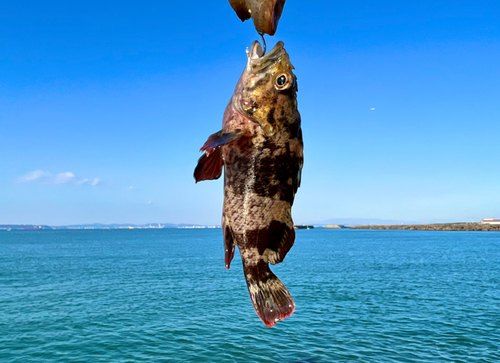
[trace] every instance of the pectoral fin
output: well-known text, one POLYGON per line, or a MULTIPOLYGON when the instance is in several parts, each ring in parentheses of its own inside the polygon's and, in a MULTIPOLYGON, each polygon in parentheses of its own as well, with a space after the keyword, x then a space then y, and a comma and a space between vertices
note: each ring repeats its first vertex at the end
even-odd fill
POLYGON ((194 172, 194 177, 196 182, 207 180, 214 180, 219 178, 222 173, 223 161, 220 146, 233 142, 243 136, 243 131, 239 130, 228 132, 222 130, 211 135, 200 150, 205 152, 199 159, 194 172))
POLYGON ((198 163, 196 167, 194 172, 194 176, 196 183, 200 181, 209 180, 214 180, 219 178, 222 173, 223 161, 220 148, 216 148, 210 155, 204 154, 199 158, 198 163))
POLYGON ((209 137, 203 146, 199 151, 205 151, 208 157, 217 147, 228 144, 240 138, 245 133, 241 130, 236 130, 228 132, 222 130, 220 131, 209 136, 209 137))

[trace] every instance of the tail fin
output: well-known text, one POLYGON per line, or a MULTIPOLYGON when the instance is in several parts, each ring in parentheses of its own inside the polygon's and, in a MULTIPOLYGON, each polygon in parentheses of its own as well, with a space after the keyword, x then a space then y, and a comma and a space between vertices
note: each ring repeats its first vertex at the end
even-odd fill
POLYGON ((277 322, 286 318, 292 315, 295 309, 295 304, 292 297, 284 285, 270 269, 267 262, 261 261, 256 264, 244 263, 244 271, 248 288, 253 305, 259 317, 267 327, 272 327, 277 322))

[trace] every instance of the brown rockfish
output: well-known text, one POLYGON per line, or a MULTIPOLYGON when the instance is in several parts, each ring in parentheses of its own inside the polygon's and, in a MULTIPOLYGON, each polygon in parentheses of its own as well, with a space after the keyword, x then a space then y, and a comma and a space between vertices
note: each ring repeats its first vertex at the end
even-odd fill
POLYGON ((281 263, 294 243, 295 235, 291 213, 295 194, 300 184, 303 161, 303 147, 300 115, 297 109, 297 80, 283 43, 279 42, 268 54, 264 55, 260 44, 256 40, 249 49, 247 64, 224 114, 222 130, 210 136, 201 149, 204 153, 199 160, 194 175, 196 182, 220 178, 224 165, 224 200, 222 222, 226 268, 229 269, 237 245, 240 251, 245 277, 252 302, 259 317, 269 327, 292 314, 295 308, 294 301, 285 286, 270 270, 269 264, 281 263))

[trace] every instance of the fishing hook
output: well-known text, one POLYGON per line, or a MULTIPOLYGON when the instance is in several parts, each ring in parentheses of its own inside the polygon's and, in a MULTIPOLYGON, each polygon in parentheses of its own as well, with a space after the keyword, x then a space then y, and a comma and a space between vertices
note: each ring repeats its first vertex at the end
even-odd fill
POLYGON ((261 36, 263 43, 263 55, 265 55, 266 51, 266 42, 264 37, 264 33, 259 33, 260 37, 261 36))

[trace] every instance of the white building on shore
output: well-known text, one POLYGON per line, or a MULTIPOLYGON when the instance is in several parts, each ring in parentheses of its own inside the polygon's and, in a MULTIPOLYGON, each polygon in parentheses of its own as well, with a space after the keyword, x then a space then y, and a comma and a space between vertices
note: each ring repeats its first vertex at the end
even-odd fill
POLYGON ((484 224, 491 224, 500 225, 500 219, 489 218, 485 218, 479 223, 484 224))

